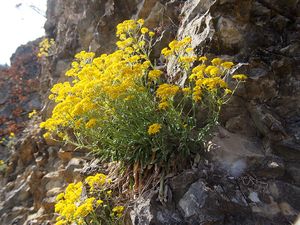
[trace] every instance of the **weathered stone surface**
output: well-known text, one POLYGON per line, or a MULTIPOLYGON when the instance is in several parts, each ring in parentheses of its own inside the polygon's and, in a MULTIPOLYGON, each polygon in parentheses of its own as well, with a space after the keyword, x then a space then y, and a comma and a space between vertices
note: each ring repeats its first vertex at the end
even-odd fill
POLYGON ((197 223, 202 224, 216 223, 223 220, 223 216, 213 209, 214 205, 219 203, 216 202, 217 198, 216 199, 216 194, 207 187, 203 181, 199 181, 192 184, 189 189, 185 194, 178 204, 180 209, 183 213, 184 217, 192 223, 196 223, 192 221, 200 221, 197 223))
POLYGON ((37 48, 40 39, 30 42, 25 45, 19 46, 11 58, 11 67, 2 67, 0 70, 0 137, 2 138, 12 132, 18 134, 21 130, 25 128, 28 117, 28 113, 35 109, 38 110, 42 108, 42 103, 40 99, 39 88, 39 80, 41 69, 40 63, 37 59, 37 48))

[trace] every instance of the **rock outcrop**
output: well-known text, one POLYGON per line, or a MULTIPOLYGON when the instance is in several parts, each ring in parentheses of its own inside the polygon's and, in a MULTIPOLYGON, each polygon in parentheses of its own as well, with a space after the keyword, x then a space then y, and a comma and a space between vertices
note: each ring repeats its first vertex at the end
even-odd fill
MULTIPOLYGON (((30 96, 24 105, 27 114, 33 104, 39 110, 42 101, 45 106, 41 114, 42 118, 48 116, 51 108, 46 96, 51 85, 59 80, 65 80, 64 73, 69 67, 75 53, 81 50, 91 50, 98 54, 103 52, 110 53, 115 47, 115 26, 124 19, 135 18, 144 18, 147 26, 152 28, 163 37, 155 47, 153 58, 174 37, 192 36, 193 46, 199 55, 216 56, 243 64, 239 71, 249 75, 247 82, 237 90, 236 94, 222 110, 220 127, 209 145, 206 160, 196 158, 191 169, 166 176, 162 196, 155 190, 148 191, 135 200, 130 216, 133 225, 159 225, 250 224, 292 224, 296 219, 300 211, 300 167, 298 162, 300 157, 300 1, 296 0, 285 1, 255 0, 159 0, 103 0, 95 1, 63 0, 48 0, 47 20, 45 28, 48 37, 56 41, 56 52, 42 63, 41 71, 34 57, 25 65, 32 65, 28 76, 39 81, 36 94, 30 96)), ((82 179, 80 175, 81 168, 89 161, 84 152, 73 152, 71 148, 60 146, 56 143, 50 143, 44 140, 37 125, 39 117, 27 123, 27 127, 10 154, 5 156, 0 151, 1 157, 9 157, 6 177, 0 178, 1 187, 0 192, 0 224, 51 224, 55 195, 61 191, 67 183, 82 179)), ((0 113, 11 113, 16 108, 5 110, 12 105, 7 104, 10 85, 3 85, 0 94, 0 113)), ((167 67, 169 77, 175 76, 176 68, 170 63, 167 67)), ((16 55, 13 59, 12 69, 17 59, 16 55)), ((25 46, 18 51, 27 51, 25 46)))
POLYGON ((33 42, 30 42, 26 45, 20 46, 12 56, 11 59, 11 67, 3 68, 0 69, 0 90, 1 88, 0 97, 0 136, 1 138, 11 132, 19 133, 25 127, 25 123, 28 119, 28 113, 35 109, 39 110, 43 106, 39 95, 40 85, 39 81, 41 73, 41 66, 37 58, 36 53, 38 49, 37 46, 40 40, 39 39, 33 42))

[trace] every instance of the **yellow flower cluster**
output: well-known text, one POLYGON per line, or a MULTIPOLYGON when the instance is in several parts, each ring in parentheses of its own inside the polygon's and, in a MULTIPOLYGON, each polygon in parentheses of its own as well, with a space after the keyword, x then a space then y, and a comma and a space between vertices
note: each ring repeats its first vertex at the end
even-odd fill
POLYGON ((187 46, 190 46, 192 40, 191 37, 185 37, 185 38, 179 41, 180 40, 174 40, 171 42, 170 42, 168 47, 163 49, 161 52, 163 56, 164 55, 166 57, 173 55, 178 55, 183 52, 187 52, 188 53, 193 51, 193 49, 187 46))
POLYGON ((171 84, 164 83, 164 84, 159 85, 159 86, 156 91, 156 98, 157 96, 160 100, 159 108, 161 109, 165 109, 169 106, 169 102, 173 100, 173 98, 180 89, 179 86, 171 84))
POLYGON ((112 211, 114 213, 118 216, 116 217, 120 217, 118 218, 122 217, 124 209, 124 206, 117 206, 113 208, 112 211))
POLYGON ((126 20, 123 22, 117 25, 117 30, 116 34, 119 38, 120 40, 115 44, 121 49, 125 49, 126 52, 130 53, 141 48, 145 47, 147 41, 146 34, 151 40, 155 34, 154 32, 149 30, 147 27, 143 27, 144 23, 144 19, 139 19, 138 21, 132 20, 126 20), (140 37, 137 40, 136 37, 140 37))
POLYGON ((150 71, 149 70, 148 78, 151 80, 155 81, 161 76, 163 72, 160 70, 155 69, 150 71))
POLYGON ((51 47, 52 49, 55 45, 55 42, 53 38, 50 39, 46 38, 42 40, 39 44, 39 50, 38 57, 42 57, 45 56, 45 57, 49 56, 49 54, 51 50, 51 47))
MULTIPOLYGON (((178 147, 178 152, 190 152, 182 149, 189 148, 189 142, 197 142, 189 139, 191 132, 206 132, 210 129, 198 127, 196 121, 197 110, 208 108, 207 121, 200 121, 205 126, 212 127, 211 121, 216 121, 221 107, 235 91, 238 84, 248 78, 242 74, 232 75, 234 63, 217 58, 210 60, 205 56, 196 56, 192 46, 192 39, 188 37, 170 42, 169 46, 161 51, 166 60, 172 60, 178 73, 174 79, 182 81, 180 85, 173 82, 163 82, 164 78, 170 78, 152 62, 149 57, 153 44, 153 37, 154 33, 144 26, 144 20, 127 20, 117 26, 116 34, 119 39, 117 43, 118 49, 112 53, 95 56, 95 53, 82 51, 75 55, 75 59, 70 68, 66 73, 72 81, 57 84, 53 86, 49 98, 56 102, 51 118, 41 123, 40 127, 48 130, 44 137, 49 138, 51 133, 55 133, 64 140, 97 153, 105 159, 119 160, 124 163, 147 162, 152 156, 141 154, 136 149, 146 149, 154 146, 160 149, 155 155, 157 162, 163 158, 167 162, 173 153, 167 143, 170 136, 175 139, 186 142, 178 147), (227 82, 231 78, 238 80, 237 85, 233 85, 233 90, 229 89, 227 82), (159 135, 155 135, 161 131, 163 125, 166 137, 158 139, 159 135), (73 130, 74 138, 68 137, 66 130, 73 130), (149 135, 153 135, 151 138, 143 138, 149 135), (180 76, 188 78, 181 80, 180 76)), ((95 190, 105 181, 105 177, 99 176, 87 179, 91 190, 95 190)), ((205 136, 200 134, 198 139, 205 136)))
MULTIPOLYGON (((216 93, 217 91, 224 90, 223 92, 224 96, 232 94, 232 91, 228 88, 228 84, 225 82, 224 77, 228 74, 230 69, 234 66, 233 62, 226 61, 224 62, 219 58, 215 58, 211 60, 211 65, 204 64, 208 58, 201 56, 199 60, 201 64, 193 68, 191 75, 189 77, 190 82, 194 82, 193 93, 193 99, 197 102, 201 100, 204 92, 216 93)), ((246 75, 245 77, 238 75, 233 75, 232 78, 240 80, 246 80, 246 75)))
MULTIPOLYGON (((59 214, 59 216, 56 221, 57 221, 56 225, 65 224, 70 223, 74 221, 79 223, 84 219, 80 217, 79 210, 77 213, 78 206, 81 202, 81 197, 83 186, 82 182, 77 182, 79 183, 73 183, 69 184, 64 193, 59 194, 56 198, 57 202, 55 206, 55 212, 59 214)), ((89 203, 92 201, 90 200, 87 201, 82 204, 87 205, 84 203, 89 203)), ((89 205, 86 211, 87 212, 91 208, 89 205)), ((80 212, 82 212, 82 208, 81 207, 80 212)))
POLYGON ((38 111, 34 110, 28 114, 28 118, 31 118, 37 114, 37 112, 38 111))
POLYGON ((148 129, 148 134, 151 135, 158 134, 156 133, 160 132, 162 125, 158 123, 153 123, 155 124, 150 125, 148 129))
MULTIPOLYGON (((96 197, 99 197, 99 193, 104 190, 103 184, 110 182, 106 175, 102 174, 97 174, 94 176, 90 176, 85 179, 85 181, 91 188, 86 192, 83 192, 83 190, 87 190, 82 182, 74 183, 69 184, 64 192, 57 195, 56 199, 57 203, 55 205, 55 212, 60 215, 56 218, 56 225, 71 224, 75 223, 78 224, 85 224, 86 219, 89 215, 94 214, 97 209, 105 203, 102 199, 97 199, 96 197), (94 193, 97 195, 88 197, 83 196, 84 193, 88 196, 94 193), (95 188, 98 188, 98 192, 95 192, 95 188)), ((121 217, 124 209, 124 206, 117 206, 112 209, 112 213, 116 213, 117 217, 121 217)), ((110 196, 111 190, 107 191, 106 190, 107 196, 110 196)), ((100 208, 100 210, 105 210, 104 208, 100 208)))
POLYGON ((111 181, 111 179, 107 178, 107 176, 103 174, 100 174, 100 173, 93 176, 89 176, 85 179, 86 183, 88 183, 91 189, 92 192, 95 189, 102 187, 104 184, 112 182, 111 181))
MULTIPOLYGON (((161 52, 167 59, 172 56, 173 56, 178 60, 178 64, 182 64, 182 68, 187 71, 189 71, 190 67, 195 64, 199 64, 193 68, 191 73, 189 75, 190 87, 183 87, 182 92, 186 95, 192 94, 192 99, 196 102, 200 102, 204 94, 207 93, 213 94, 215 95, 223 89, 224 96, 232 94, 232 91, 228 87, 228 85, 223 78, 230 74, 230 69, 234 66, 234 62, 227 61, 223 62, 223 60, 219 58, 215 58, 211 60, 211 65, 207 64, 208 59, 204 56, 197 57, 193 53, 193 49, 190 44, 191 40, 188 36, 181 41, 175 40, 170 43, 168 48, 163 49, 161 52)), ((167 108, 169 104, 163 100, 163 98, 159 95, 163 95, 164 91, 163 89, 159 91, 163 93, 156 95, 162 99, 159 108, 163 109, 167 108)), ((242 74, 234 75, 231 78, 241 81, 245 80, 248 77, 242 74)))
POLYGON ((247 79, 248 77, 244 74, 236 74, 238 75, 233 75, 232 78, 234 79, 243 81, 247 79))
MULTIPOLYGON (((95 53, 82 51, 75 55, 75 60, 71 65, 72 67, 66 72, 66 76, 72 77, 74 81, 55 84, 52 88, 49 98, 57 103, 52 112, 52 116, 44 122, 40 124, 40 128, 44 128, 50 131, 45 134, 45 138, 50 138, 50 133, 54 132, 58 133, 66 127, 72 128, 76 130, 83 128, 89 129, 101 125, 101 120, 107 120, 115 110, 109 107, 109 102, 122 99, 126 101, 133 99, 134 97, 133 93, 138 93, 144 90, 143 78, 147 76, 150 82, 156 81, 162 75, 162 71, 155 69, 150 70, 151 64, 145 53, 151 44, 151 40, 146 39, 145 34, 147 34, 151 39, 153 35, 147 27, 143 27, 144 21, 140 20, 136 21, 132 20, 127 20, 117 26, 117 35, 120 40, 117 44, 120 49, 110 54, 103 54, 95 58, 95 53), (103 118, 96 118, 92 116, 100 112, 103 114, 103 118)), ((63 133, 60 133, 64 140, 68 139, 63 133)))
POLYGON ((132 56, 121 50, 108 55, 104 54, 97 58, 92 59, 94 55, 86 52, 80 52, 80 58, 77 54, 75 57, 81 61, 72 64, 72 68, 65 74, 74 78, 73 85, 69 82, 59 83, 53 86, 51 90, 52 94, 48 97, 57 103, 52 112, 52 117, 45 122, 41 123, 41 127, 46 129, 52 132, 57 130, 60 127, 71 127, 77 129, 80 125, 84 125, 88 128, 94 127, 98 121, 94 118, 87 119, 82 116, 95 110, 100 110, 107 111, 108 109, 104 102, 99 100, 99 95, 108 100, 121 99, 127 98, 131 92, 140 90, 141 80, 149 66, 148 61, 142 60, 139 55, 132 56))

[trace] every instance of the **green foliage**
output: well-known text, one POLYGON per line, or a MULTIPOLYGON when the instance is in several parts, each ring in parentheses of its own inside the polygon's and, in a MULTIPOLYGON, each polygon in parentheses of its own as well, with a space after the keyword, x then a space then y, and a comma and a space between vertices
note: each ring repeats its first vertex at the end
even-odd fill
POLYGON ((73 82, 57 83, 52 89, 52 94, 48 97, 57 103, 50 118, 40 125, 48 130, 44 137, 49 138, 54 133, 67 142, 71 142, 81 148, 87 148, 105 160, 116 160, 128 165, 139 164, 143 168, 154 163, 163 168, 176 158, 186 158, 190 156, 191 151, 199 152, 201 147, 211 132, 211 128, 217 124, 221 106, 226 103, 240 82, 244 81, 247 77, 242 74, 232 75, 231 68, 235 65, 231 62, 223 62, 220 58, 216 58, 209 62, 205 56, 198 57, 193 50, 190 37, 173 41, 161 52, 167 62, 172 61, 182 77, 186 77, 184 84, 180 85, 170 82, 167 74, 157 68, 154 62, 150 60, 149 56, 152 50, 154 33, 143 27, 143 20, 127 20, 117 26, 118 50, 108 55, 104 54, 96 58, 94 53, 81 52, 77 54, 71 68, 65 75, 73 77, 73 82), (230 90, 226 80, 235 79, 234 90, 230 90), (200 122, 198 117, 199 113, 206 114, 200 122), (69 129, 73 130, 74 135, 70 135, 69 129))

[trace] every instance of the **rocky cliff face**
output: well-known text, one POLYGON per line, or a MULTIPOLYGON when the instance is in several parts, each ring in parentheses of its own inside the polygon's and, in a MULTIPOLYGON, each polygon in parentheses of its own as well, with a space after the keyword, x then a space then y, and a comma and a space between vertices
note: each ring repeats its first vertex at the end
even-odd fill
MULTIPOLYGON (((155 190, 141 196, 136 200, 130 216, 133 225, 165 224, 290 224, 294 222, 299 212, 300 192, 299 162, 300 156, 300 33, 300 4, 298 0, 281 1, 257 0, 190 0, 186 1, 174 0, 124 0, 120 1, 108 0, 88 1, 48 0, 47 20, 45 27, 48 36, 55 39, 57 47, 54 55, 49 57, 47 62, 43 62, 39 79, 40 83, 38 99, 43 99, 46 106, 40 116, 46 116, 51 108, 45 97, 50 86, 56 81, 65 79, 63 75, 75 53, 81 50, 89 50, 97 52, 111 52, 114 48, 114 27, 123 20, 130 18, 144 18, 147 25, 163 36, 156 48, 157 53, 171 38, 189 36, 193 37, 193 44, 199 55, 217 56, 236 62, 245 63, 240 70, 250 77, 223 110, 221 117, 221 126, 211 142, 206 160, 195 159, 192 169, 167 176, 163 196, 159 195, 155 190)), ((27 129, 14 147, 8 161, 9 166, 5 177, 1 178, 0 205, 0 224, 47 224, 53 217, 54 196, 61 191, 66 183, 80 179, 80 171, 89 159, 84 157, 85 153, 73 152, 68 148, 47 142, 41 137, 36 118, 27 124, 27 129)), ((168 67, 168 75, 172 78, 176 73, 171 63, 168 67)))

